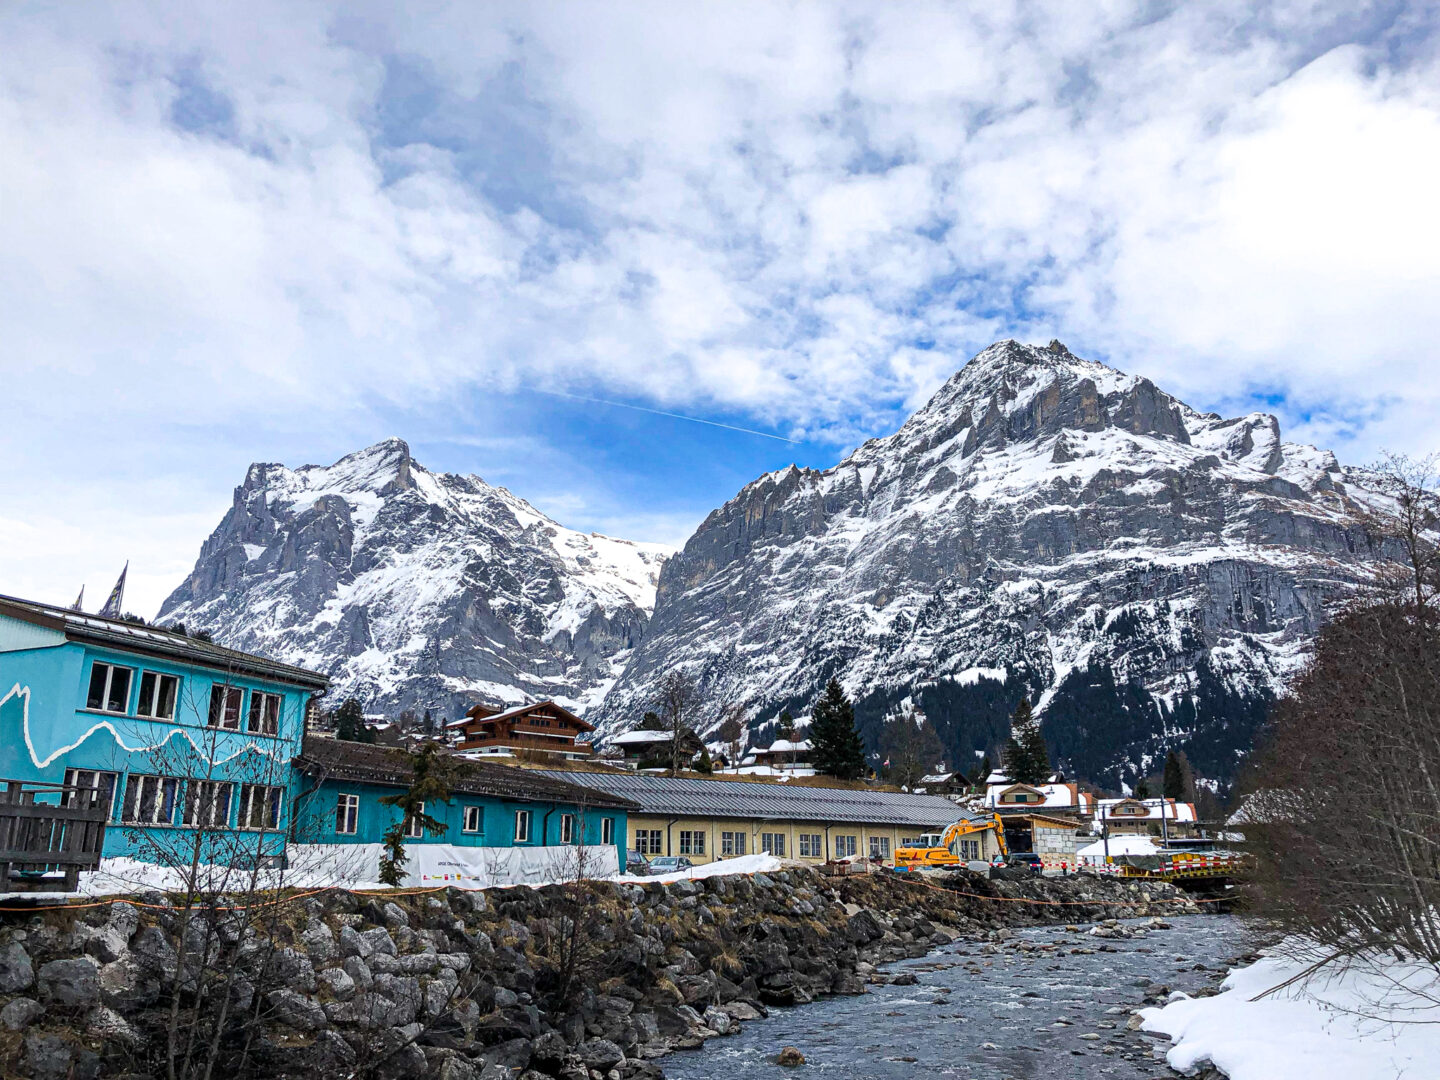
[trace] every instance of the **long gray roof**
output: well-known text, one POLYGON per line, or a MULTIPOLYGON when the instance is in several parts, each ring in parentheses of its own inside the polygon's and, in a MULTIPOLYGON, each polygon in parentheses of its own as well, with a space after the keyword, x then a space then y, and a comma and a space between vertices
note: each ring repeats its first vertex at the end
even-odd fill
POLYGON ((948 800, 939 797, 907 793, 806 786, 776 783, 677 778, 644 773, 544 770, 545 775, 592 788, 633 801, 642 808, 639 812, 654 815, 904 825, 938 829, 959 819, 975 816, 948 800))

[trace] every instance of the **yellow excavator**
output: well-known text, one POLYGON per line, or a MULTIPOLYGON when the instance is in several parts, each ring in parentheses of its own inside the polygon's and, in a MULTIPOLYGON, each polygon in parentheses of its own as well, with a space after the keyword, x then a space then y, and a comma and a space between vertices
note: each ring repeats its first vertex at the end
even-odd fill
POLYGON ((1003 823, 998 813, 989 818, 963 818, 949 825, 943 833, 931 833, 920 836, 915 846, 896 849, 895 856, 896 869, 957 866, 968 860, 962 859, 961 840, 993 829, 1000 854, 1009 855, 1005 839, 1003 823))

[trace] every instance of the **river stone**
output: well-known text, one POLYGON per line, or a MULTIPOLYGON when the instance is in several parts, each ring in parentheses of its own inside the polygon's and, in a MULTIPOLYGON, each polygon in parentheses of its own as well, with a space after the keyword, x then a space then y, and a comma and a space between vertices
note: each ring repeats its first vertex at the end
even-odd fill
POLYGON ((131 1046, 137 1046, 144 1040, 117 1011, 102 1005, 94 1008, 86 1015, 85 1030, 87 1034, 131 1046))
POLYGON ((606 1039, 591 1039, 581 1044, 577 1052, 582 1062, 589 1068, 605 1072, 617 1065, 624 1060, 624 1052, 613 1042, 606 1039))
POLYGON ((351 1000, 356 992, 356 983, 352 976, 343 968, 330 968, 319 973, 319 978, 336 1000, 343 1002, 351 1000))
POLYGON ((281 1022, 298 1031, 318 1031, 328 1026, 328 1020, 324 1009, 311 998, 287 988, 273 991, 265 999, 281 1022))
POLYGON ((91 957, 53 960, 41 966, 36 977, 40 999, 48 1004, 54 1003, 82 1008, 94 1006, 100 999, 100 985, 97 965, 91 957))
POLYGON ((12 942, 0 947, 0 993, 8 994, 17 993, 27 989, 34 984, 34 971, 31 959, 23 945, 12 942))
POLYGON ((27 1074, 35 1080, 66 1080, 70 1077, 73 1048, 69 1042, 55 1035, 34 1033, 26 1037, 24 1043, 27 1074))
POLYGON ((802 1052, 792 1046, 785 1046, 780 1052, 776 1059, 776 1064, 789 1067, 805 1065, 806 1060, 802 1052))
POLYGON ((722 1036, 730 1034, 734 1022, 728 1012, 713 1005, 705 1009, 703 1016, 704 1025, 722 1036))
POLYGON ((382 907, 383 921, 388 925, 396 928, 403 927, 409 927, 411 923, 410 914, 396 903, 387 901, 382 907))
POLYGON ((339 958, 340 952, 333 933, 327 925, 320 923, 302 933, 300 940, 311 961, 323 963, 339 958))
POLYGON ((44 1013, 44 1008, 38 1001, 22 997, 13 1000, 0 1009, 0 1025, 9 1031, 16 1032, 24 1030, 44 1013))
POLYGON ((557 1075, 570 1053, 570 1049, 564 1038, 557 1032, 552 1031, 544 1034, 533 1043, 531 1049, 531 1067, 552 1075, 557 1075))

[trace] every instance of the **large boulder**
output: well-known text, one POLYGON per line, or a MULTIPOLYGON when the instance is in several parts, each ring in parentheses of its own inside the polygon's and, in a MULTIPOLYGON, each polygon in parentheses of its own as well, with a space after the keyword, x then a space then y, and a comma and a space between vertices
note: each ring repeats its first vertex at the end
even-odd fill
POLYGON ((580 1045, 577 1054, 586 1067, 604 1073, 626 1059, 624 1053, 615 1043, 605 1039, 590 1039, 580 1045))
POLYGON ((44 1013, 44 1007, 33 999, 21 997, 10 1001, 0 1011, 0 1027, 12 1032, 23 1031, 44 1013))
POLYGON ((79 1008, 91 1008, 100 1002, 101 989, 97 965, 91 957, 54 960, 42 965, 37 974, 36 980, 41 1000, 48 1004, 57 1004, 79 1008))
POLYGON ((267 995, 266 1000, 277 1020, 298 1031, 307 1032, 321 1030, 328 1026, 329 1022, 324 1009, 313 999, 287 988, 274 991, 267 995))
POLYGON ((7 994, 19 993, 31 987, 34 982, 34 971, 31 959, 24 946, 16 941, 0 946, 0 993, 7 994))

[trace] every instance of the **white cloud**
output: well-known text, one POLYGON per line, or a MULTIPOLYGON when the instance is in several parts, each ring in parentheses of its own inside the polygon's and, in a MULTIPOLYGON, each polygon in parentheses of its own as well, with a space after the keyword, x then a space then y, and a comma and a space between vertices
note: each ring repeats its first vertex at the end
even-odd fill
MULTIPOLYGON (((1424 6, 1112 4, 458 5, 415 9, 294 3, 13 7, 0 14, 0 373, 10 414, 0 445, 14 467, 0 485, 9 521, 79 522, 82 469, 106 471, 104 447, 128 439, 125 467, 163 478, 178 448, 214 443, 213 463, 187 461, 184 480, 150 485, 151 513, 181 519, 200 490, 223 491, 265 444, 317 446, 306 432, 362 430, 374 408, 441 411, 476 386, 574 388, 727 414, 841 443, 881 431, 994 336, 1051 337, 1149 375, 1203 407, 1276 393, 1302 433, 1333 434, 1350 458, 1433 442, 1440 251, 1440 100, 1435 28, 1424 6)), ((118 482, 88 492, 111 520, 141 513, 118 482)), ((0 554, 18 560, 24 546, 11 528, 0 554)))

